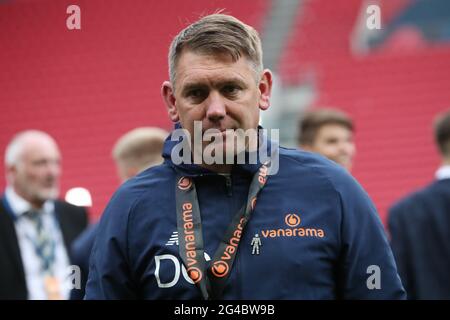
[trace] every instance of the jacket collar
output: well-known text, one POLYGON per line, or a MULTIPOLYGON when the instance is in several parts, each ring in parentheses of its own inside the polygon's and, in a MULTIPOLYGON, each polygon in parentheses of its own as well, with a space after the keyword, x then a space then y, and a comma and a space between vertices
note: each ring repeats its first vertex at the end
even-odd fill
POLYGON ((55 207, 54 201, 48 200, 44 203, 43 207, 39 209, 33 209, 32 205, 26 200, 17 194, 14 190, 12 186, 8 186, 5 191, 4 196, 4 201, 6 201, 8 210, 12 215, 14 219, 17 219, 24 215, 27 211, 34 210, 44 213, 50 213, 54 212, 54 205, 55 207))

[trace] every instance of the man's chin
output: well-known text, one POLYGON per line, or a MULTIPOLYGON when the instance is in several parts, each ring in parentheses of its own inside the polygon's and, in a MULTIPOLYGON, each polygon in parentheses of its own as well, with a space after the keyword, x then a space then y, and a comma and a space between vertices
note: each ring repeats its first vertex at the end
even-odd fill
POLYGON ((223 159, 223 164, 235 158, 240 153, 246 152, 246 147, 241 145, 237 146, 232 143, 215 143, 213 142, 203 147, 203 157, 211 157, 217 159, 223 159), (228 159, 228 161, 225 160, 228 159))
POLYGON ((48 200, 54 200, 58 199, 59 195, 59 191, 57 190, 51 189, 53 190, 48 190, 40 192, 37 195, 38 200, 44 202, 48 200))
POLYGON ((339 166, 340 165, 349 171, 350 171, 352 167, 352 163, 350 162, 338 162, 339 166))

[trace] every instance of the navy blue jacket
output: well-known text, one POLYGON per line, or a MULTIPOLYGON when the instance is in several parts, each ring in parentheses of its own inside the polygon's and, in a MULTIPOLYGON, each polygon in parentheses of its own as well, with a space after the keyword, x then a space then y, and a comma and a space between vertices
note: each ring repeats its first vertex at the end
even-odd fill
POLYGON ((391 236, 391 243, 398 267, 399 273, 408 295, 408 299, 450 299, 450 178, 433 182, 428 186, 404 198, 390 209, 388 223, 391 236))
MULTIPOLYGON (((397 299, 406 297, 395 266, 394 259, 377 212, 368 196, 358 183, 343 168, 320 156, 297 150, 280 148, 278 173, 269 177, 265 186, 259 195, 254 212, 243 233, 235 262, 223 294, 223 299, 397 299), (256 233, 261 239, 260 255, 253 255, 251 242, 256 233), (301 223, 294 227, 288 226, 286 216, 296 213, 301 223), (372 287, 374 277, 379 276, 379 289, 372 287), (373 271, 374 266, 379 267, 379 273, 373 271)), ((164 151, 165 163, 147 170, 123 184, 112 198, 103 215, 91 258, 85 299, 202 299, 200 291, 187 276, 178 251, 175 199, 176 170, 195 179, 202 219, 205 253, 212 258, 232 218, 245 202, 251 180, 259 165, 234 165, 230 179, 194 165, 174 165, 170 159, 170 152, 175 143, 167 140, 164 151)))

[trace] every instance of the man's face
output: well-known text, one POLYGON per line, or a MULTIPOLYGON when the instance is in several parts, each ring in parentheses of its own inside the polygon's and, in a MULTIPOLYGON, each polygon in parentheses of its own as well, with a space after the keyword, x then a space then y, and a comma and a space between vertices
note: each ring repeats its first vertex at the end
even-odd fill
POLYGON ((59 178, 61 173, 60 162, 60 154, 58 148, 52 141, 41 138, 31 138, 24 142, 23 150, 19 157, 19 161, 13 166, 8 169, 8 174, 15 190, 18 194, 31 203, 36 206, 41 206, 46 200, 58 198, 59 190, 59 178))
POLYGON ((350 171, 351 170, 353 158, 355 154, 355 148, 352 131, 344 126, 336 124, 327 124, 320 127, 312 145, 304 149, 308 149, 311 151, 319 153, 341 165, 350 171))
MULTIPOLYGON (((229 55, 211 55, 197 54, 186 50, 181 56, 177 65, 177 75, 175 88, 168 82, 163 83, 163 92, 169 111, 169 115, 172 121, 181 123, 182 127, 188 130, 192 138, 194 134, 194 121, 200 121, 202 126, 202 133, 209 129, 216 129, 221 131, 225 142, 229 141, 230 136, 225 134, 226 129, 256 129, 259 121, 259 109, 264 110, 268 108, 272 81, 270 71, 265 70, 262 75, 257 77, 251 63, 244 56, 234 63, 229 55)), ((202 149, 206 147, 210 142, 203 142, 202 149)))

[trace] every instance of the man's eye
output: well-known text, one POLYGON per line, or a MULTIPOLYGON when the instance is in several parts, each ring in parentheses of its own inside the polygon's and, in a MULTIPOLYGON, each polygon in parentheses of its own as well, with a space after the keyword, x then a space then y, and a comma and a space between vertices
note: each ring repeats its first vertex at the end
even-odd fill
POLYGON ((45 166, 48 162, 47 160, 42 159, 40 160, 36 160, 32 162, 33 166, 37 167, 41 167, 45 166))
POLYGON ((228 95, 235 95, 239 92, 240 88, 238 86, 232 85, 228 85, 224 87, 223 88, 223 92, 228 95))
POLYGON ((192 90, 191 90, 187 93, 187 97, 194 99, 199 99, 204 98, 206 94, 204 90, 200 89, 194 89, 192 90))
POLYGON ((338 142, 338 140, 334 139, 327 139, 326 142, 328 144, 337 144, 338 142))
POLYGON ((192 90, 188 92, 188 96, 193 97, 199 97, 201 95, 201 91, 198 89, 194 89, 196 90, 192 90))

